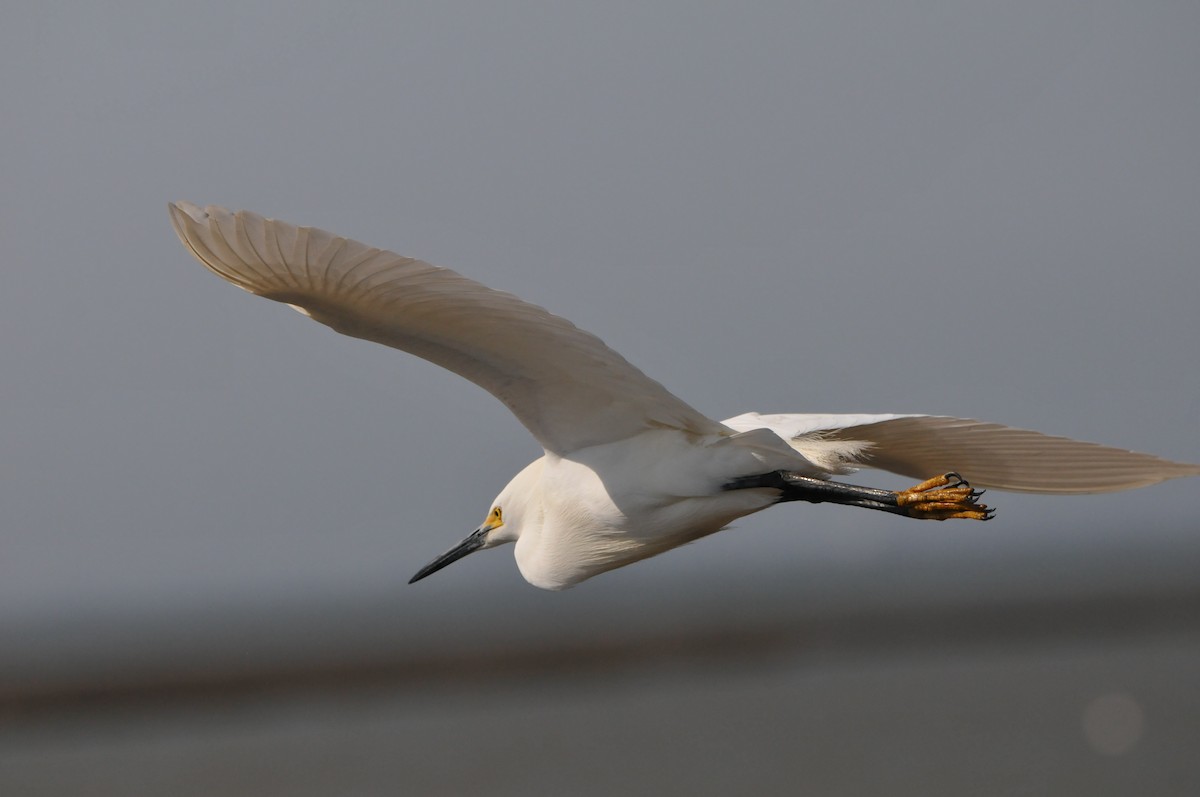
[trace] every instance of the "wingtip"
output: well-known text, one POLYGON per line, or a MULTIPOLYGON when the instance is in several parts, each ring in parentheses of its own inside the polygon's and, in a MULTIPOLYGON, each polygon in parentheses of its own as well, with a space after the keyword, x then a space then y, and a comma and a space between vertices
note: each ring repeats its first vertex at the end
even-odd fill
POLYGON ((196 253, 188 240, 187 223, 192 220, 186 208, 191 204, 181 201, 179 202, 168 202, 168 215, 173 229, 176 233, 180 240, 191 252, 196 253))
POLYGON ((197 221, 207 215, 203 208, 193 203, 183 200, 167 202, 169 213, 172 217, 183 215, 197 221))
POLYGON ((190 202, 181 200, 167 203, 169 218, 173 227, 182 240, 186 243, 186 233, 188 225, 202 223, 209 214, 203 208, 190 202))
POLYGON ((219 222, 232 217, 243 217, 262 218, 246 210, 235 212, 221 206, 213 205, 202 206, 185 200, 179 200, 167 203, 172 221, 187 220, 200 225, 212 219, 219 222))

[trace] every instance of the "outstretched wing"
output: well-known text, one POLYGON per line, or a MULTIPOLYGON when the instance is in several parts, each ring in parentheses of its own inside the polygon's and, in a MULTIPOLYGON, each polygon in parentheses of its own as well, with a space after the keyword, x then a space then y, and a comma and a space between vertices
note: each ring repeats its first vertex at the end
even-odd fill
POLYGON ((859 466, 881 469, 919 480, 946 471, 958 472, 974 486, 1022 492, 1060 494, 1109 492, 1146 486, 1168 479, 1200 475, 1200 466, 1167 460, 1146 454, 975 420, 941 416, 911 415, 815 415, 793 414, 765 415, 750 413, 723 422, 734 429, 770 428, 803 454, 806 446, 816 445, 818 452, 832 447, 850 452, 859 466))
POLYGON ((722 427, 687 405, 595 337, 543 309, 444 269, 315 229, 264 218, 253 213, 180 202, 169 205, 172 223, 183 244, 213 272, 243 289, 286 304, 344 334, 381 343, 419 356, 470 380, 499 398, 548 451, 563 454, 593 445, 624 439, 650 428, 678 428, 701 433, 721 433, 722 427))

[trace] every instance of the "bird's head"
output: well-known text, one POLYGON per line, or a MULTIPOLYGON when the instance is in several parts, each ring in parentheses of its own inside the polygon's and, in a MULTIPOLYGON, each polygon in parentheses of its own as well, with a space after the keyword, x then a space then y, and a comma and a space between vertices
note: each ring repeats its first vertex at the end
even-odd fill
POLYGON ((520 536, 527 511, 537 495, 536 488, 537 477, 540 473, 540 459, 520 472, 494 500, 483 523, 473 532, 453 547, 424 566, 408 582, 412 584, 438 571, 473 552, 516 541, 520 536))

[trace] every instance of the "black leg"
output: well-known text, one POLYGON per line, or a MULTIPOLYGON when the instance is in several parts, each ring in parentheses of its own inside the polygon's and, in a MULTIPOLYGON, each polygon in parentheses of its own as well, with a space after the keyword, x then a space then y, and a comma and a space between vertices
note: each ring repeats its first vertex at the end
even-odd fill
POLYGON ((987 520, 994 516, 994 510, 976 502, 983 492, 972 490, 969 484, 956 473, 947 473, 900 492, 860 486, 814 478, 787 471, 775 471, 731 480, 722 488, 727 490, 768 488, 780 490, 779 502, 802 501, 817 503, 827 502, 873 509, 916 518, 942 520, 956 518, 987 520))

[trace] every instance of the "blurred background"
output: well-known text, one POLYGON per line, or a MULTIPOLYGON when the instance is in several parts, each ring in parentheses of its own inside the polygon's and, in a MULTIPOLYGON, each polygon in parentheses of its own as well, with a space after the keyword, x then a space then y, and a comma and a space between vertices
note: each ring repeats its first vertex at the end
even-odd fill
MULTIPOLYGON (((923 524, 846 508, 791 504, 740 522, 735 529, 560 593, 539 592, 520 579, 508 549, 474 556, 410 588, 409 575, 479 524, 494 494, 539 450, 492 397, 423 361, 339 335, 213 278, 181 248, 166 219, 167 200, 213 203, 316 226, 440 264, 545 306, 593 332, 703 412, 928 412, 972 417, 1200 461, 1200 267, 1199 6, 1189 3, 233 3, 201 3, 9 4, 0 17, 0 590, 0 795, 637 794, 1197 794, 1200 776, 1200 547, 1193 480, 1114 495, 1061 498, 991 494, 999 517, 984 524, 923 524)), ((868 471, 854 481, 899 488, 904 481, 868 471)))

